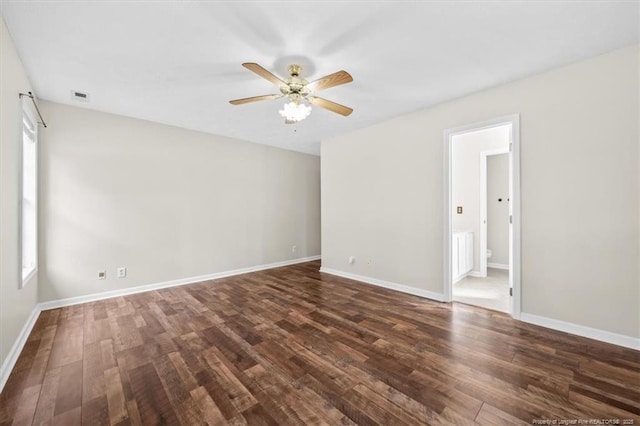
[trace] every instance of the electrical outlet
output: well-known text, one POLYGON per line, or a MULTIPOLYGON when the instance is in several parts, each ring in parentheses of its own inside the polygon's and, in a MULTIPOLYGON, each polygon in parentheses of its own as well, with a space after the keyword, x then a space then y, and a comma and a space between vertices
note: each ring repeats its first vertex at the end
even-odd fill
POLYGON ((354 264, 356 259, 355 256, 350 256, 348 259, 348 263, 350 264, 354 264))
POLYGON ((97 272, 97 276, 99 280, 105 280, 106 278, 106 270, 98 270, 97 272))
POLYGON ((126 267, 120 267, 118 268, 117 269, 117 276, 118 278, 122 278, 126 277, 126 273, 127 273, 126 267))
POLYGON ((372 259, 367 259, 367 265, 371 265, 372 263, 372 259))
POLYGON ((296 253, 297 251, 297 246, 295 245, 293 245, 291 249, 292 253, 296 253))

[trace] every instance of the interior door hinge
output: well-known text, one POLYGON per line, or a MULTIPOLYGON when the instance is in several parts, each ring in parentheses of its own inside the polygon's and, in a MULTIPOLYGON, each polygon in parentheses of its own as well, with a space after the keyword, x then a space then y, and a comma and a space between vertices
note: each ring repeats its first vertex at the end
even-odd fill
POLYGON ((512 296, 513 296, 513 289, 511 286, 509 290, 509 295, 512 296))
POLYGON ((511 214, 509 217, 509 223, 512 224, 513 223, 512 219, 513 217, 511 214))
POLYGON ((511 141, 509 144, 509 152, 512 152, 513 148, 513 144, 511 141))

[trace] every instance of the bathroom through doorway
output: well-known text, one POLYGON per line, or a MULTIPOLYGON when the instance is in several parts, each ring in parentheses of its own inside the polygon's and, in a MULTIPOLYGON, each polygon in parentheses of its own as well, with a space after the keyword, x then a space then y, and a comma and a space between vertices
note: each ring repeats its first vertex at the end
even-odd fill
POLYGON ((518 125, 517 115, 504 120, 453 130, 446 133, 448 173, 448 197, 446 209, 448 213, 448 228, 445 240, 449 241, 447 265, 448 275, 444 291, 450 300, 517 315, 520 307, 514 298, 516 292, 519 302, 519 264, 515 265, 514 248, 514 214, 518 200, 514 182, 514 173, 518 171, 514 164, 514 135, 518 125), (514 291, 514 285, 517 280, 518 292, 514 291))

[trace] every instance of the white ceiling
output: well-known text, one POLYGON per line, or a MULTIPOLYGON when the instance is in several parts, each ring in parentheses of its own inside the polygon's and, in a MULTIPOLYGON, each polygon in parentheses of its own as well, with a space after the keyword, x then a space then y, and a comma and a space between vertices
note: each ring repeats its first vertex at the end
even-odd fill
POLYGON ((333 1, 257 1, 253 2, 121 1, 2 1, 0 8, 38 98, 49 100, 310 153, 318 154, 320 140, 432 105, 634 43, 639 42, 639 1, 397 1, 393 2, 333 1), (276 87, 240 66, 244 62, 256 62, 280 76, 286 76, 286 66, 294 61, 303 65, 302 75, 310 81, 343 68, 353 75, 355 82, 326 90, 319 95, 354 108, 354 113, 346 118, 315 107, 308 119, 295 125, 285 125, 278 113, 284 99, 234 106, 228 100, 277 92, 276 87), (70 90, 89 92, 91 99, 87 105, 71 100, 70 90))

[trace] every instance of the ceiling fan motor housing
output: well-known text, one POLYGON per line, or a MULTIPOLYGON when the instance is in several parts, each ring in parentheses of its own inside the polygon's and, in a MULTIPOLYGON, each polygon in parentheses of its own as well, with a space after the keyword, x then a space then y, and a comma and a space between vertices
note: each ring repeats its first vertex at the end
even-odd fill
POLYGON ((299 65, 293 64, 288 67, 290 77, 285 80, 286 85, 282 85, 280 88, 281 93, 288 96, 292 102, 298 102, 304 97, 310 93, 306 86, 308 81, 298 76, 303 68, 299 65))
POLYGON ((302 71, 302 67, 301 66, 296 64, 293 64, 288 67, 288 71, 291 76, 299 76, 300 72, 302 71))

